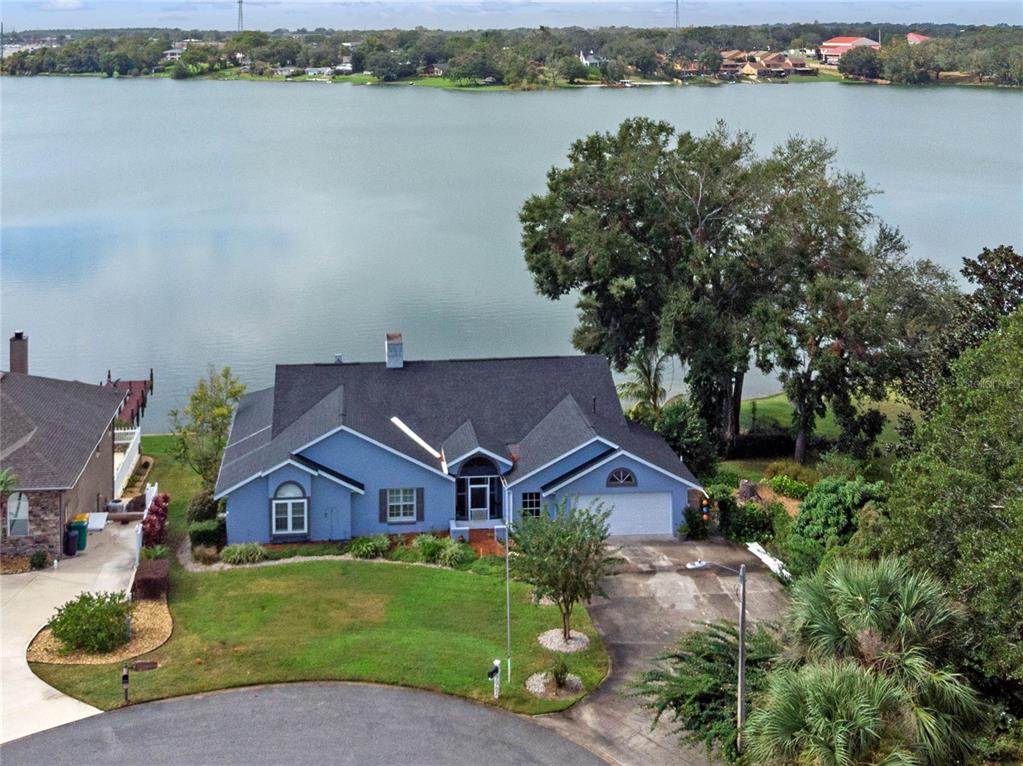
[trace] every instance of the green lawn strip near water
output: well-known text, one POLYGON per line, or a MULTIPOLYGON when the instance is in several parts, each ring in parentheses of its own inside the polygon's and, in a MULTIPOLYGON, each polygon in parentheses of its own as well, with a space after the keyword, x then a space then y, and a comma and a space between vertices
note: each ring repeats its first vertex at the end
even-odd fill
MULTIPOLYGON (((791 426, 792 408, 785 395, 779 393, 770 396, 748 399, 742 402, 740 414, 740 428, 747 432, 753 424, 752 415, 752 403, 756 402, 757 427, 767 426, 772 420, 785 429, 791 426)), ((862 406, 879 409, 886 417, 887 421, 878 441, 885 444, 896 440, 895 425, 900 414, 913 412, 908 405, 890 399, 879 402, 866 402, 862 406)), ((827 438, 836 438, 840 433, 840 429, 829 408, 825 416, 817 421, 815 428, 815 435, 827 438)))
MULTIPOLYGON (((324 680, 367 681, 418 687, 491 703, 491 687, 485 676, 493 660, 506 655, 504 578, 414 565, 339 560, 302 562, 268 567, 193 574, 173 562, 170 601, 175 631, 164 646, 138 659, 159 661, 158 670, 132 674, 131 700, 137 702, 253 684, 324 680)), ((513 682, 503 686, 500 705, 516 712, 534 714, 567 708, 574 700, 537 700, 524 691, 524 681, 531 673, 547 669, 557 656, 539 646, 536 635, 560 624, 557 608, 532 605, 527 585, 512 583, 513 682)), ((33 670, 47 683, 102 710, 124 706, 119 664, 86 666, 32 664, 33 670)), ((194 474, 174 459, 170 436, 144 438, 143 452, 156 458, 152 476, 171 497, 169 547, 175 547, 185 534, 184 507, 196 485, 194 474)), ((608 671, 608 657, 585 610, 578 608, 572 625, 592 638, 588 651, 564 656, 571 672, 581 676, 585 689, 593 689, 608 671)))

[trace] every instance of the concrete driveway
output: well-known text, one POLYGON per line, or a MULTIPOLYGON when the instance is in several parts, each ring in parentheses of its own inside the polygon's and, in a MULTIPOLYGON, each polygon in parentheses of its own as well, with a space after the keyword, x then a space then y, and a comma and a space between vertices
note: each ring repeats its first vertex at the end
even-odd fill
POLYGON ((97 709, 65 695, 41 681, 29 668, 24 655, 29 643, 52 616, 57 608, 84 591, 104 591, 125 590, 130 586, 134 571, 134 525, 108 525, 102 532, 89 532, 86 550, 60 563, 59 568, 0 577, 0 734, 1 743, 99 713, 97 709))
POLYGON ((225 691, 128 707, 0 746, 0 761, 6 766, 45 764, 52 766, 79 766, 83 764, 146 764, 150 766, 178 766, 182 763, 257 766, 342 764, 356 766, 387 766, 412 763, 423 766, 520 766, 528 763, 549 766, 600 766, 601 762, 590 752, 522 717, 456 698, 418 690, 348 683, 300 683, 225 691))
POLYGON ((627 694, 629 681, 649 665, 649 660, 700 623, 720 618, 738 620, 738 577, 720 569, 686 570, 685 563, 698 559, 718 562, 737 569, 740 564, 747 564, 747 604, 749 621, 778 620, 787 607, 787 597, 768 569, 742 547, 721 541, 681 542, 671 539, 645 539, 621 538, 615 541, 626 561, 620 573, 604 581, 607 597, 595 600, 588 609, 613 661, 610 675, 599 688, 567 712, 539 718, 539 722, 591 749, 610 763, 628 766, 702 766, 708 763, 704 750, 682 748, 669 720, 661 723, 651 732, 652 713, 627 694))

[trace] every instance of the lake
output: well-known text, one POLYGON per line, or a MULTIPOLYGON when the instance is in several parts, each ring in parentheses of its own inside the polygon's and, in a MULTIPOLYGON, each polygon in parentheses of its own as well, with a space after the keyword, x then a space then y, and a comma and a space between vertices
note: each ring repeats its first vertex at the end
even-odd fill
MULTIPOLYGON (((166 428, 165 411, 180 404, 208 364, 231 366, 252 389, 271 384, 275 363, 383 359, 383 332, 401 330, 409 359, 570 353, 575 301, 550 302, 535 295, 520 252, 517 213, 526 196, 543 190, 548 167, 563 163, 571 141, 636 115, 668 120, 680 128, 704 132, 719 118, 755 133, 763 151, 794 133, 827 137, 837 148, 840 168, 863 173, 883 194, 874 199, 877 212, 905 233, 915 254, 953 269, 984 246, 1023 245, 1023 93, 987 89, 879 87, 827 84, 599 89, 526 93, 464 93, 400 86, 69 78, 2 79, 2 272, 0 326, 5 338, 18 329, 29 333, 31 373, 100 382, 111 368, 116 376, 141 377, 154 367, 157 390, 144 425, 151 432, 166 428)), ((768 377, 750 376, 747 396, 778 389, 768 377)))

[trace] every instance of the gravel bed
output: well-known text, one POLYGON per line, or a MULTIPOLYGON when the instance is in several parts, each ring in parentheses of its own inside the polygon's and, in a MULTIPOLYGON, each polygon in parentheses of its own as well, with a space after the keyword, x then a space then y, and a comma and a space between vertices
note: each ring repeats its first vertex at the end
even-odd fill
POLYGON ((562 629, 558 628, 549 630, 539 635, 538 640, 541 645, 548 650, 565 653, 573 653, 585 650, 589 644, 589 638, 585 634, 574 630, 570 632, 571 639, 566 642, 563 637, 562 629))
POLYGON ((543 698, 555 698, 573 696, 580 693, 583 688, 581 679, 573 674, 568 674, 565 684, 561 689, 557 689, 551 672, 541 672, 531 675, 526 682, 526 689, 532 696, 543 698))

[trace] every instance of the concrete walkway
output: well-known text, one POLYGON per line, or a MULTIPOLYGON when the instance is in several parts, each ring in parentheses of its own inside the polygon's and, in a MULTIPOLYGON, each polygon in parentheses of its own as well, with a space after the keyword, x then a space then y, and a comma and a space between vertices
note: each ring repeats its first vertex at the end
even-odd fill
POLYGON ((65 695, 41 681, 29 668, 25 656, 28 644, 52 616, 57 608, 83 591, 104 591, 125 590, 130 586, 134 571, 134 525, 113 524, 98 532, 89 532, 86 550, 61 562, 58 568, 0 577, 0 734, 1 743, 97 714, 102 711, 65 695))

